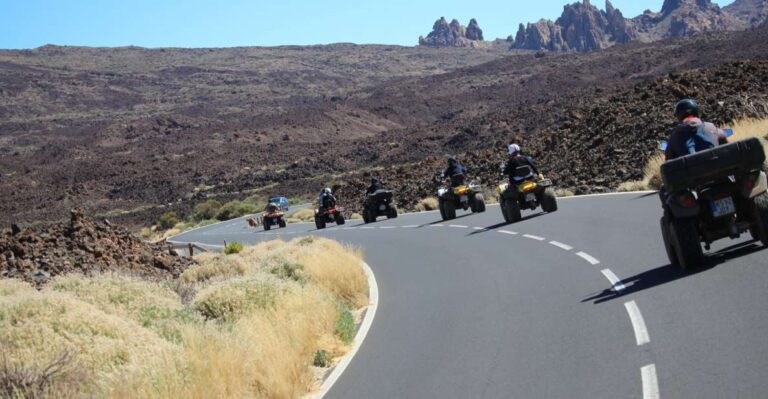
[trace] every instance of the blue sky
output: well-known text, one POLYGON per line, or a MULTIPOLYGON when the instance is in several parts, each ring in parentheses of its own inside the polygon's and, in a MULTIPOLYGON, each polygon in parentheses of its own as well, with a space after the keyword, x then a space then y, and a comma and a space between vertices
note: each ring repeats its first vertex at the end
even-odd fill
MULTIPOLYGON (((39 0, 0 0, 0 48, 32 48, 47 44, 100 46, 193 47, 269 46, 295 44, 320 44, 342 42, 415 45, 419 35, 426 35, 437 17, 456 18, 465 26, 473 16, 477 19, 487 39, 515 34, 519 23, 532 22, 541 18, 557 19, 568 0, 537 0, 532 2, 515 0, 379 0, 375 1, 327 0, 280 0, 276 1, 254 0, 135 0, 131 1, 39 0)), ((627 16, 636 16, 646 9, 659 10, 663 0, 616 0, 612 3, 627 16)), ((720 0, 721 7, 734 0, 720 0)), ((603 7, 604 2, 593 0, 593 4, 603 7)))

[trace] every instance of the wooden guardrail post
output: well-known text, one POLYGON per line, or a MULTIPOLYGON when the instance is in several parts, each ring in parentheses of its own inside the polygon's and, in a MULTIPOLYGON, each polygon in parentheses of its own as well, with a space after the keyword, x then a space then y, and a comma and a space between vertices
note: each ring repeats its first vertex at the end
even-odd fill
POLYGON ((192 244, 193 243, 190 243, 188 244, 189 254, 191 258, 193 255, 193 248, 194 248, 192 244))

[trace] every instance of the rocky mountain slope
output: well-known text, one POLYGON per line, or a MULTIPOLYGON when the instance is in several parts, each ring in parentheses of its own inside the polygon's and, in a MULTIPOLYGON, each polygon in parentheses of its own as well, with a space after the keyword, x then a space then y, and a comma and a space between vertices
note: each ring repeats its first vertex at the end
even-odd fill
POLYGON ((724 10, 738 18, 744 23, 750 27, 757 27, 764 23, 768 20, 768 1, 764 0, 737 0, 723 8, 724 10))

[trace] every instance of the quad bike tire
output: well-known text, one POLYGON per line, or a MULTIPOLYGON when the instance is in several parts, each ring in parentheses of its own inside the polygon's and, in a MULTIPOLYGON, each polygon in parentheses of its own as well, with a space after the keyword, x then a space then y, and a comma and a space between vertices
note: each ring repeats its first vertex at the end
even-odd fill
POLYGON ((372 223, 375 219, 376 218, 372 217, 371 213, 368 209, 364 209, 362 215, 364 223, 367 224, 372 223))
POLYGON ((398 216, 398 212, 396 208, 393 207, 388 210, 387 218, 390 219, 397 218, 398 216))
POLYGON ((704 256, 697 228, 697 218, 673 218, 669 224, 670 230, 670 240, 680 267, 685 270, 693 270, 701 266, 704 262, 704 256))
POLYGON ((263 227, 264 231, 270 231, 271 229, 271 222, 269 219, 265 219, 263 222, 263 227))
POLYGON ((753 226, 750 230, 753 238, 760 241, 763 246, 768 246, 768 191, 754 198, 754 217, 755 221, 753 226))
POLYGON ((326 228, 326 224, 325 220, 321 217, 316 217, 315 220, 315 224, 317 229, 319 230, 324 229, 326 228))
POLYGON ((278 221, 278 226, 281 228, 286 228, 287 224, 285 220, 281 217, 278 221))
POLYGON ((443 204, 444 215, 443 220, 448 221, 448 220, 452 220, 456 218, 456 206, 453 202, 449 201, 444 201, 443 204))
POLYGON ((443 220, 448 220, 445 211, 445 201, 441 200, 439 202, 439 209, 442 221, 443 220))
POLYGON ((486 206, 483 195, 481 194, 476 194, 473 201, 472 200, 471 209, 472 213, 482 213, 486 211, 486 206))
POLYGON ((504 218, 507 223, 514 223, 519 222, 522 218, 521 209, 519 204, 517 200, 511 199, 503 199, 504 203, 502 207, 504 214, 504 218))
POLYGON ((660 225, 662 236, 663 241, 667 255, 671 265, 679 266, 679 262, 674 248, 671 241, 670 236, 670 224, 665 216, 660 219, 660 225))
POLYGON ((553 189, 551 187, 545 189, 542 195, 541 204, 543 211, 549 213, 556 212, 558 208, 556 195, 553 189))
POLYGON ((337 225, 343 225, 345 224, 345 220, 344 216, 340 213, 336 213, 334 217, 334 219, 337 225))

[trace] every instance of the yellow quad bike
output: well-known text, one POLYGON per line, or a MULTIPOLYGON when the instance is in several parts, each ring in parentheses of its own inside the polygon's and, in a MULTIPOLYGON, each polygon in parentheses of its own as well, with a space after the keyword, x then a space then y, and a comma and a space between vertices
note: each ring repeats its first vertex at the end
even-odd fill
POLYGON ((543 177, 542 175, 535 176, 531 167, 527 166, 521 166, 515 172, 515 177, 523 179, 517 186, 517 190, 511 189, 509 183, 501 183, 498 187, 501 211, 506 223, 516 223, 522 219, 521 209, 535 210, 540 205, 543 211, 549 213, 557 211, 557 200, 552 181, 543 177))
POLYGON ((486 208, 481 186, 471 181, 470 183, 451 188, 450 183, 438 189, 438 195, 439 207, 441 216, 444 221, 452 220, 456 218, 456 212, 458 208, 465 210, 470 209, 472 213, 480 213, 485 212, 486 208))

